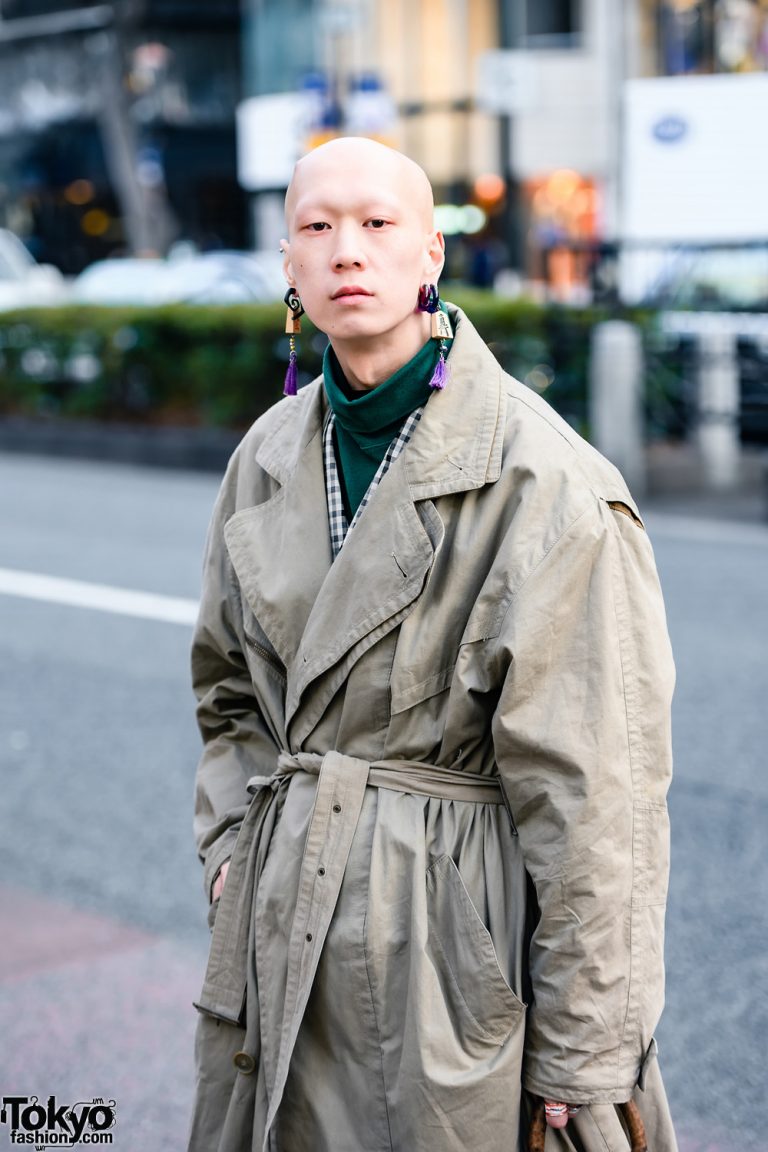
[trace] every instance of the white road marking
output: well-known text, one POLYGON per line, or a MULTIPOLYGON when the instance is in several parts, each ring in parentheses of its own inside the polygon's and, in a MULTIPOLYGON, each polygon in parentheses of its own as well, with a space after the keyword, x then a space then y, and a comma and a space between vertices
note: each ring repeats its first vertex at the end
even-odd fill
POLYGON ((132 617, 191 626, 197 619, 198 603, 194 600, 132 590, 106 585, 60 578, 31 572, 0 568, 0 594, 100 611, 132 617))

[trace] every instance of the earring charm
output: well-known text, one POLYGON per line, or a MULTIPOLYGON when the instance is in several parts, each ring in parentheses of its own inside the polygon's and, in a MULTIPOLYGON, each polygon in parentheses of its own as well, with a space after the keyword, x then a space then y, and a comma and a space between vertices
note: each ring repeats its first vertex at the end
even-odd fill
POLYGON ((434 314, 439 308, 439 296, 438 289, 436 284, 425 284, 420 287, 418 295, 418 310, 434 314))
POLYGON ((447 347, 446 340, 452 340, 454 336, 450 321, 446 313, 441 310, 437 285, 433 284, 425 284, 420 287, 418 295, 418 310, 431 314, 431 337, 439 341, 440 354, 432 377, 428 385, 435 390, 442 390, 447 382, 448 376, 448 367, 446 361, 447 347))
POLYGON ((287 307, 285 326, 285 331, 289 336, 289 361, 284 384, 284 395, 293 396, 297 395, 298 379, 296 345, 295 336, 301 332, 300 317, 305 314, 300 298, 295 288, 290 286, 285 294, 284 301, 287 307))

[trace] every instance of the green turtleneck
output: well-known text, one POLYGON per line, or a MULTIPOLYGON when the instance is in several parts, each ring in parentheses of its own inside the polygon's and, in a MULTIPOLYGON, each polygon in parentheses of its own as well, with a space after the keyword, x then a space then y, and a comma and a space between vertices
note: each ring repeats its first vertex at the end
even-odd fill
POLYGON ((351 521, 389 446, 409 414, 428 400, 432 392, 429 385, 439 354, 438 342, 430 338, 411 360, 380 385, 367 392, 355 392, 350 389, 330 344, 326 350, 323 363, 325 390, 335 418, 334 443, 346 517, 351 521))

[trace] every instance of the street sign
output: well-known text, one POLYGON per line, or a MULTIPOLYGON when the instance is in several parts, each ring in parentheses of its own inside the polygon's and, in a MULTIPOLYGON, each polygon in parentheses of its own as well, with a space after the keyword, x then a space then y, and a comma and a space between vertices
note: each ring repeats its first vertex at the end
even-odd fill
POLYGON ((764 72, 733 75, 710 75, 633 79, 625 85, 623 211, 623 239, 647 245, 765 242, 768 237, 768 155, 764 142, 764 127, 768 119, 768 76, 764 72))
POLYGON ((533 110, 538 102, 538 69, 530 53, 512 50, 492 50, 480 54, 477 58, 475 80, 475 99, 479 109, 497 115, 515 115, 533 110))

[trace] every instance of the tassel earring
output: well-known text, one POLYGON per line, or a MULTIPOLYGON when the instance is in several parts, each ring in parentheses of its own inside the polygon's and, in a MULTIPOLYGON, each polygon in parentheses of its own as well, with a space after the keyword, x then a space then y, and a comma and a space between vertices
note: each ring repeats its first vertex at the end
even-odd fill
POLYGON ((431 314, 431 338, 439 340, 440 354, 433 375, 429 383, 430 387, 436 390, 442 390, 447 382, 448 376, 448 367, 446 361, 447 347, 446 340, 452 340, 454 336, 449 318, 440 308, 438 288, 435 284, 425 284, 419 289, 418 300, 418 310, 431 314))
POLYGON ((295 336, 301 332, 300 317, 305 313, 300 298, 294 287, 289 287, 284 298, 287 309, 285 331, 289 336, 289 361, 284 384, 284 395, 293 396, 297 395, 298 379, 296 345, 295 336))

